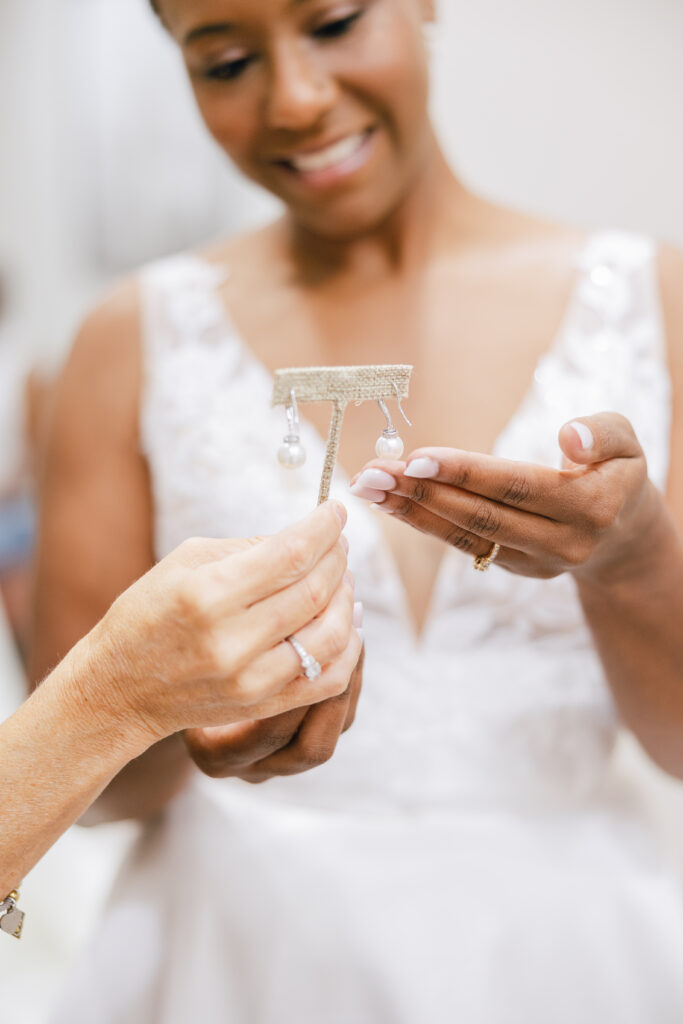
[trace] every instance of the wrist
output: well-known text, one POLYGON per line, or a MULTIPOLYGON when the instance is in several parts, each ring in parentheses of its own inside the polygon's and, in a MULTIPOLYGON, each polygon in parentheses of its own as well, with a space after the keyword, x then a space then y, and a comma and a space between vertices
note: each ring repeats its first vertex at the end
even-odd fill
POLYGON ((85 747, 98 751, 105 765, 110 765, 116 772, 139 756, 159 738, 150 733, 135 712, 121 701, 115 675, 115 658, 98 638, 97 627, 74 647, 47 680, 58 698, 64 714, 68 715, 71 735, 85 747))

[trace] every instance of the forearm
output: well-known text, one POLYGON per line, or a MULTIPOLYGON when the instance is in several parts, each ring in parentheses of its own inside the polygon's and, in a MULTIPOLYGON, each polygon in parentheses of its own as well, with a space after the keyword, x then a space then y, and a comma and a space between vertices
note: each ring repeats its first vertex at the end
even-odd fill
POLYGON ((683 546, 677 530, 667 513, 663 512, 653 529, 637 565, 630 565, 611 573, 608 579, 579 578, 577 582, 580 599, 624 723, 633 731, 654 761, 672 775, 683 779, 683 546))
POLYGON ((0 726, 0 788, 3 822, 0 831, 0 898, 15 888, 65 830, 76 821, 121 768, 144 748, 143 738, 122 721, 110 721, 92 706, 75 680, 83 649, 77 648, 45 681, 13 716, 0 726))

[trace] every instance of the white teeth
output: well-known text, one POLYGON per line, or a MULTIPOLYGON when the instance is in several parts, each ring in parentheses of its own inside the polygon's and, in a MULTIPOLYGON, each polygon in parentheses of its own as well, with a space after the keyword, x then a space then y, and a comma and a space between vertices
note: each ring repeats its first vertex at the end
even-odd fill
POLYGON ((360 147, 364 141, 365 133, 359 133, 348 137, 318 152, 290 158, 290 162, 295 169, 303 173, 322 171, 341 163, 350 158, 360 147))

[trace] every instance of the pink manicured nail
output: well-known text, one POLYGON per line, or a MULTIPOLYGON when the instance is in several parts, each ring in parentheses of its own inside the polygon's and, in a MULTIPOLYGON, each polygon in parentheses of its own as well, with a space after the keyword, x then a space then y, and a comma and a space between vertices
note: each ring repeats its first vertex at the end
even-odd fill
MULTIPOLYGON (((369 507, 375 511, 382 512, 388 515, 394 515, 394 510, 386 506, 379 502, 375 502, 369 507)), ((384 495, 384 499, 387 497, 384 495)))
POLYGON ((341 543, 347 555, 348 555, 349 551, 349 542, 345 535, 342 533, 340 540, 341 543))
POLYGON ((345 581, 350 585, 352 589, 355 589, 355 578, 351 571, 347 570, 344 577, 345 581))
POLYGON ((351 488, 351 493, 356 497, 372 502, 380 503, 386 500, 387 494, 385 491, 359 487, 357 485, 351 488))
POLYGON ((437 476, 439 472, 439 464, 436 460, 426 457, 422 457, 411 461, 408 465, 404 474, 406 477, 418 479, 431 479, 437 476))
POLYGON ((362 629, 357 629, 357 634, 361 643, 361 647, 363 647, 365 643, 364 630, 362 629))
POLYGON ((363 621, 363 611, 364 611, 362 602, 357 602, 354 604, 353 619, 353 624, 357 629, 362 627, 363 621))
POLYGON ((371 468, 362 472, 356 482, 351 488, 352 493, 357 494, 357 489, 368 489, 384 491, 390 491, 396 488, 397 482, 393 476, 383 470, 371 468))
POLYGON ((574 429, 578 436, 583 450, 589 450, 593 448, 595 443, 593 434, 589 427, 585 424, 577 421, 574 421, 569 425, 574 429))

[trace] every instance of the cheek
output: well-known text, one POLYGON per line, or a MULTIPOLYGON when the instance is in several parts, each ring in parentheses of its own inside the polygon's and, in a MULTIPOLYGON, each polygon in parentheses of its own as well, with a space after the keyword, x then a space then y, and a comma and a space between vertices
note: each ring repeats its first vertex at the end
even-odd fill
POLYGON ((237 100, 227 97, 224 91, 217 89, 208 89, 200 85, 194 88, 195 96, 199 111, 211 135, 231 159, 240 167, 244 164, 258 131, 258 113, 250 108, 249 98, 242 96, 237 100))
POLYGON ((355 50, 346 63, 341 62, 336 70, 343 89, 379 114, 394 136, 396 141, 403 146, 414 144, 416 135, 423 130, 427 122, 429 94, 429 67, 420 28, 412 19, 406 17, 377 24, 376 29, 364 39, 362 46, 355 50))

